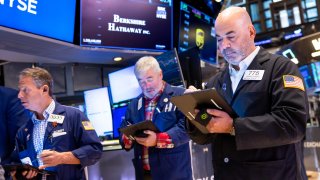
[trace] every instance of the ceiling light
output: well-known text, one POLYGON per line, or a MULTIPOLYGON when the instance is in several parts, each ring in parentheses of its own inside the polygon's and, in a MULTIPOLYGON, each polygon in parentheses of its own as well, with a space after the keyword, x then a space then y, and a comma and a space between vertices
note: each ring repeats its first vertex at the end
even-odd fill
POLYGON ((120 61, 124 59, 121 57, 114 57, 113 60, 116 61, 120 61))

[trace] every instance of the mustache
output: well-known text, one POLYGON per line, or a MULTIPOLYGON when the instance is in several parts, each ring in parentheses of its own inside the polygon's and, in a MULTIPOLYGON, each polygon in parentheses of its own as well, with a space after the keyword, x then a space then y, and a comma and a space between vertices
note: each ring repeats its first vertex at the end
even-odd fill
POLYGON ((144 90, 149 91, 151 91, 155 89, 153 88, 147 88, 144 90))
POLYGON ((228 49, 224 49, 222 52, 222 54, 226 54, 235 53, 236 51, 231 48, 226 48, 228 49))

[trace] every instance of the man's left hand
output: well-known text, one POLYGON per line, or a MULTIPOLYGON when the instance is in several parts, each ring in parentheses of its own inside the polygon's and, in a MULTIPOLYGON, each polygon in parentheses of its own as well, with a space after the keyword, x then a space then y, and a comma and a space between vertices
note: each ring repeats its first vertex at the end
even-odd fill
POLYGON ((43 163, 43 165, 39 167, 39 169, 43 169, 47 167, 50 167, 55 166, 61 164, 62 164, 62 153, 56 152, 58 151, 50 150, 43 150, 43 151, 40 156, 41 159, 43 163))
POLYGON ((233 128, 233 120, 226 112, 215 109, 207 109, 207 112, 213 116, 212 118, 206 127, 210 133, 230 133, 232 128, 233 128))
POLYGON ((151 147, 156 146, 157 142, 157 137, 155 132, 150 130, 145 130, 144 133, 148 135, 146 138, 138 137, 134 137, 136 140, 136 142, 142 145, 147 147, 151 147))

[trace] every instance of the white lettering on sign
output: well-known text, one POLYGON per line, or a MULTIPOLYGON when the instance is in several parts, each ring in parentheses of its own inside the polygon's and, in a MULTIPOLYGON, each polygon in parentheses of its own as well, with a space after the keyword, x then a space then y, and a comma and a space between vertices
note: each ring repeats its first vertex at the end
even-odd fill
POLYGON ((115 14, 114 13, 114 17, 113 22, 118 23, 128 24, 141 25, 145 26, 146 25, 146 21, 144 20, 135 19, 121 18, 119 15, 115 14))
MULTIPOLYGON (((10 8, 16 8, 21 11, 36 15, 37 13, 37 7, 38 1, 36 0, 9 0, 6 2, 10 2, 8 4, 10 8)), ((0 0, 0 5, 5 5, 5 0, 0 0)))
POLYGON ((132 27, 126 27, 122 25, 121 26, 118 24, 126 24, 142 26, 142 27, 146 26, 146 22, 145 20, 135 19, 123 18, 118 15, 119 14, 114 14, 113 17, 113 22, 108 23, 108 31, 119 32, 129 33, 142 34, 149 35, 151 34, 150 31, 142 28, 132 27))

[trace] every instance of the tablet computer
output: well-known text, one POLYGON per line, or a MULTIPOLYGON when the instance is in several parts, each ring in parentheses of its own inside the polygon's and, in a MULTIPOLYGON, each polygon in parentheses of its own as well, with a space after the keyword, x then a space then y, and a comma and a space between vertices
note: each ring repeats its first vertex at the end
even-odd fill
POLYGON ((153 122, 149 120, 147 120, 134 124, 130 125, 120 128, 119 129, 120 132, 124 134, 132 140, 135 140, 134 137, 147 137, 148 135, 144 133, 144 130, 150 130, 155 132, 159 132, 158 128, 155 126, 153 122))
POLYGON ((52 175, 56 173, 52 171, 43 170, 36 167, 32 166, 28 164, 5 164, 7 165, 2 165, 5 171, 8 172, 14 171, 18 171, 22 172, 23 171, 27 171, 31 170, 35 171, 40 174, 43 174, 52 175))
POLYGON ((209 133, 205 126, 202 124, 196 121, 196 114, 194 110, 195 109, 203 110, 204 109, 216 109, 224 111, 230 115, 233 118, 237 117, 237 115, 231 107, 224 99, 216 90, 215 88, 210 88, 212 89, 208 89, 196 91, 177 96, 172 97, 170 100, 187 118, 193 124, 203 133, 209 133))

